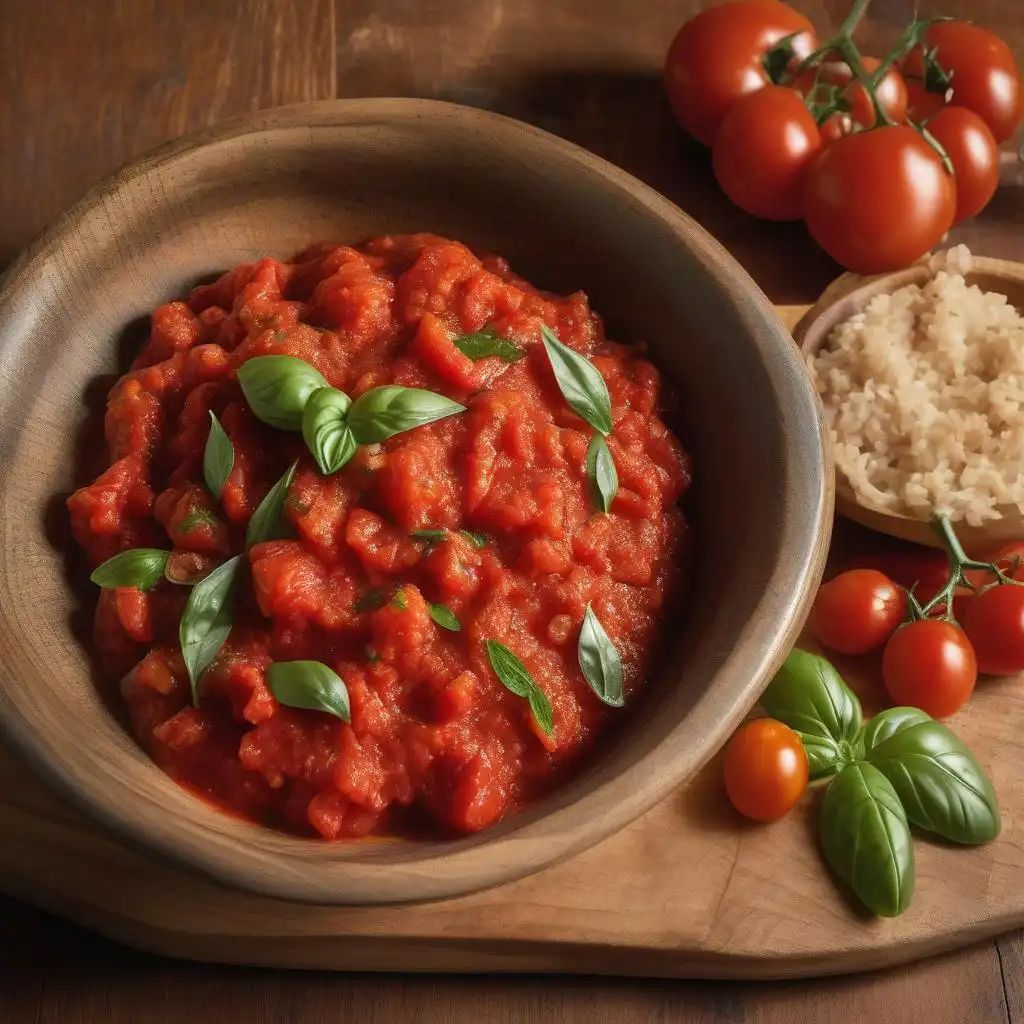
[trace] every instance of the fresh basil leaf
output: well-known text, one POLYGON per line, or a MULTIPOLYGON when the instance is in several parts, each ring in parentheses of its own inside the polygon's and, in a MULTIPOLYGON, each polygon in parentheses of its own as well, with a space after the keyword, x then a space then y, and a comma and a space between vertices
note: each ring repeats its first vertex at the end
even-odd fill
POLYGON ((148 548, 134 548, 121 552, 107 560, 95 569, 90 576, 90 581, 102 588, 134 587, 142 591, 149 590, 162 579, 170 552, 164 550, 148 548))
POLYGON ((482 549, 486 547, 489 542, 489 538, 485 534, 463 529, 458 532, 478 549, 482 549))
POLYGON ((622 707, 624 702, 622 665, 620 657, 614 645, 588 602, 585 613, 578 643, 578 659, 585 678, 601 702, 613 707, 622 707))
POLYGON ((908 818, 914 825, 952 841, 964 844, 978 844, 991 841, 999 835, 1001 824, 997 796, 991 782, 968 748, 947 727, 914 708, 894 708, 879 715, 869 723, 864 735, 867 760, 886 776, 899 796, 908 818))
POLYGON ((402 587, 399 587, 396 591, 392 599, 393 605, 400 610, 407 610, 407 601, 402 587))
POLYGON ((915 875, 913 845, 907 819, 896 792, 886 777, 870 763, 856 763, 844 767, 829 784, 822 801, 819 826, 821 842, 826 860, 838 876, 847 883, 870 910, 881 916, 896 917, 908 907, 913 894, 915 875))
POLYGON ((386 385, 371 389, 358 397, 353 403, 348 413, 348 424, 357 443, 361 445, 378 443, 394 435, 464 411, 465 407, 439 394, 423 389, 386 385))
POLYGON ((612 455, 602 434, 596 432, 589 442, 586 459, 586 470, 592 498, 596 507, 605 513, 609 513, 618 489, 618 476, 612 455))
POLYGON ((597 369, 585 358, 561 343, 551 330, 542 324, 541 331, 543 342, 557 382, 562 393, 571 408, 583 419, 602 434, 607 436, 613 429, 610 398, 605 381, 597 369))
POLYGON ((525 353, 512 342, 497 335, 493 329, 489 328, 483 331, 461 336, 454 341, 455 348, 474 361, 488 357, 495 356, 509 363, 516 362, 525 357, 525 353))
POLYGON ((529 706, 534 719, 542 732, 551 738, 554 729, 552 708, 549 698, 539 687, 535 686, 529 691, 528 700, 529 706))
POLYGON ((760 702, 768 716, 781 721, 799 734, 808 756, 811 778, 820 778, 834 773, 859 757, 860 741, 861 707, 856 695, 849 689, 833 666, 822 657, 795 648, 762 695, 760 702))
POLYGON ((188 533, 200 526, 207 526, 212 527, 216 525, 218 521, 216 515, 210 510, 206 508, 200 507, 187 514, 176 527, 176 532, 181 535, 188 533))
POLYGON ((339 471, 353 456, 357 449, 356 441, 346 421, 346 416, 352 402, 344 392, 331 388, 320 388, 311 394, 303 411, 302 428, 303 437, 319 468, 324 475, 330 475, 339 471))
POLYGON ((416 539, 425 541, 429 543, 439 543, 445 541, 448 536, 448 531, 444 529, 424 529, 413 531, 410 536, 416 539))
POLYGON ((242 556, 236 556, 215 569, 192 588, 179 627, 180 645, 191 685, 194 705, 198 706, 198 684, 201 676, 213 661, 226 641, 232 629, 235 597, 242 556))
POLYGON ((250 409, 262 421, 276 428, 293 431, 301 431, 304 407, 315 390, 329 387, 327 380, 309 363, 296 357, 281 355, 270 355, 251 358, 238 367, 237 376, 250 409))
POLYGON ((231 441, 212 409, 209 414, 211 422, 210 430, 204 452, 203 472, 207 487, 216 498, 220 498, 225 484, 234 467, 234 449, 231 441))
POLYGON ((246 547, 250 548, 257 544, 280 538, 282 513, 288 497, 288 493, 298 465, 297 460, 275 484, 264 498, 251 517, 246 530, 246 547))
POLYGON ((290 707, 325 712, 334 716, 346 723, 350 723, 350 707, 347 689, 342 679, 326 665, 317 661, 300 660, 289 662, 275 662, 266 671, 267 684, 275 698, 282 704, 290 707))
POLYGON ((453 612, 446 606, 442 604, 429 604, 429 612, 435 623, 447 630, 456 632, 461 630, 461 625, 453 612))

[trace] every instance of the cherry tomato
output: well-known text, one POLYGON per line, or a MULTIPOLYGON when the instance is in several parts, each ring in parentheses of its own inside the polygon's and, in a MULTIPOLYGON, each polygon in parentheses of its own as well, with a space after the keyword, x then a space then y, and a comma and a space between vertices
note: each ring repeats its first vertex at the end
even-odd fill
MULTIPOLYGON (((799 74, 793 83, 794 87, 809 96, 816 88, 847 85, 842 94, 850 108, 848 115, 838 114, 825 123, 849 124, 849 128, 840 132, 844 135, 856 125, 865 128, 873 127, 877 121, 875 111, 868 92, 860 82, 854 81, 853 73, 848 64, 840 60, 825 60, 816 68, 809 68, 799 74)), ((899 71, 892 66, 875 90, 883 111, 891 120, 900 123, 906 120, 908 104, 907 88, 899 71)), ((864 56, 861 62, 865 72, 871 74, 880 67, 881 62, 878 58, 864 56)))
POLYGON ((865 654, 882 646, 902 622, 906 614, 907 603, 905 593, 882 573, 872 569, 853 569, 837 576, 819 588, 808 622, 809 629, 823 646, 843 654, 865 654))
POLYGON ((797 34, 791 43, 796 57, 807 57, 818 44, 811 22, 787 5, 776 0, 736 0, 703 11, 682 26, 672 43, 666 59, 665 80, 669 100, 676 117, 684 129, 701 142, 710 145, 721 122, 737 99, 770 83, 763 65, 764 56, 783 38, 797 34))
POLYGON ((952 224, 956 203, 955 184, 935 150, 910 126, 894 125, 853 133, 824 148, 806 176, 804 210, 808 230, 820 246, 841 265, 857 273, 872 274, 895 270, 913 263, 937 244, 952 224))
POLYGON ((955 713, 965 704, 973 690, 978 671, 975 653, 965 633, 956 624, 940 619, 921 619, 896 630, 884 650, 882 670, 885 687, 895 704, 918 707, 934 718, 945 718, 955 713))
POLYGON ((774 220, 797 220, 801 215, 804 177, 823 143, 816 123, 799 93, 791 89, 770 85, 738 100, 723 121, 715 137, 713 148, 713 164, 716 177, 725 194, 740 208, 756 216, 774 220))
MULTIPOLYGON (((1002 545, 980 556, 979 561, 994 563, 1005 573, 1012 576, 1017 580, 1024 581, 1024 541, 1014 541, 1002 545)), ((995 582, 994 576, 990 573, 978 571, 968 571, 968 578, 979 588, 995 582)))
POLYGON ((913 546, 908 546, 875 554, 857 556, 847 564, 847 569, 862 568, 876 569, 905 589, 915 588, 915 593, 921 601, 926 601, 942 588, 948 580, 948 559, 944 552, 937 549, 913 546))
MULTIPOLYGON (((950 105, 971 109, 987 123, 998 144, 1012 136, 1020 120, 1021 108, 1019 76, 1013 54, 1005 42, 992 32, 967 22, 949 21, 936 23, 929 28, 925 37, 925 47, 935 50, 937 63, 949 77, 952 93, 950 105)), ((925 69, 922 51, 918 48, 910 53, 904 62, 904 73, 920 80, 924 77, 925 69)))
POLYGON ((943 109, 928 123, 928 130, 945 149, 955 169, 956 209, 954 223, 958 223, 976 214, 988 204, 998 187, 1000 170, 998 145, 988 126, 980 116, 967 108, 951 106, 943 109))
POLYGON ((976 653, 979 671, 985 674, 999 676, 1015 674, 1024 671, 1024 586, 1003 585, 992 587, 976 597, 969 610, 964 623, 964 630, 976 653))
POLYGON ((787 726, 773 719, 757 719, 744 726, 732 737, 725 751, 724 769, 725 787, 730 800, 740 813, 755 820, 765 822, 780 819, 795 805, 807 788, 809 773, 807 756, 799 736, 787 726))
POLYGON ((928 121, 946 106, 946 94, 929 91, 921 78, 911 77, 904 63, 903 71, 908 100, 908 118, 919 124, 928 121))

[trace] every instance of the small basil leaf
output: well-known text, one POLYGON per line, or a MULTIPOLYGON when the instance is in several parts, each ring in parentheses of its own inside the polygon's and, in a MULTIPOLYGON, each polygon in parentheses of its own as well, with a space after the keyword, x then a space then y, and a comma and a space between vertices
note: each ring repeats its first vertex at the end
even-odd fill
POLYGON ((562 393, 571 408, 589 424, 604 435, 611 433, 612 421, 610 397, 604 379, 596 368, 585 358, 561 343, 558 338, 543 324, 541 330, 543 342, 557 382, 562 393))
POLYGON ((411 537, 431 543, 439 543, 447 539, 448 535, 448 531, 444 529, 423 529, 411 532, 411 537))
POLYGON ((103 588, 134 587, 142 591, 149 590, 162 579, 170 552, 163 550, 147 548, 134 548, 119 553, 104 562, 94 570, 90 576, 91 582, 103 588))
POLYGON ((237 376, 250 409, 263 422, 280 429, 295 431, 301 430, 304 408, 314 390, 329 387, 328 382, 310 363, 296 357, 281 355, 269 355, 249 359, 238 368, 237 376))
POLYGON ((876 716, 865 731, 866 756, 868 761, 885 775, 896 791, 910 821, 919 827, 954 842, 973 845, 988 842, 999 836, 1001 825, 997 797, 991 782, 967 747, 945 726, 914 708, 895 708, 876 716))
POLYGON ((760 703, 769 716, 783 722, 800 735, 808 757, 811 777, 818 778, 834 773, 858 753, 861 710, 857 697, 846 685, 835 669, 826 659, 797 649, 793 651, 762 695, 760 703))
POLYGON ((378 443, 394 435, 464 411, 465 407, 439 394, 423 389, 386 385, 366 391, 354 401, 348 413, 348 424, 357 443, 361 445, 378 443))
POLYGON ((350 705, 346 686, 342 679, 326 665, 317 661, 300 660, 289 662, 275 662, 266 671, 267 684, 273 695, 280 703, 290 707, 325 712, 334 716, 346 723, 350 723, 350 705))
POLYGON ((461 631, 461 625, 453 612, 446 606, 442 604, 429 604, 429 612, 434 622, 443 628, 450 631, 461 631))
POLYGON ((849 885, 865 905, 876 914, 890 918, 901 914, 911 902, 915 880, 913 845, 907 819, 896 792, 886 777, 870 763, 856 763, 844 767, 829 784, 822 801, 820 816, 820 838, 826 859, 838 876, 849 885))
POLYGON ((230 634, 232 627, 235 597, 242 556, 236 556, 215 569, 192 588, 179 627, 180 645, 192 688, 193 702, 198 707, 198 684, 201 676, 213 661, 230 634))
POLYGON ((396 591, 392 599, 392 602, 395 607, 403 611, 407 609, 407 601, 402 587, 399 587, 396 591))
POLYGON ((458 532, 478 549, 482 549, 487 546, 489 539, 485 534, 463 529, 458 532))
POLYGON ((288 497, 288 492, 294 477, 298 463, 294 462, 267 494, 251 517, 246 530, 246 548, 271 540, 281 537, 281 524, 282 512, 288 497))
POLYGON ((352 402, 344 392, 331 388, 321 388, 311 394, 303 411, 302 426, 303 438, 323 475, 330 475, 338 471, 352 458, 357 448, 356 441, 346 421, 346 416, 352 402))
POLYGON ((622 707, 624 702, 622 666, 620 655, 588 602, 584 617, 578 644, 578 659, 585 678, 601 702, 613 707, 622 707))
POLYGON ((225 484, 233 469, 234 463, 234 450, 232 442, 215 415, 211 409, 210 414, 211 425, 204 453, 203 473, 206 484, 211 493, 219 499, 225 484))
POLYGON ((477 360, 492 356, 496 356, 506 362, 516 362, 524 358, 525 353, 512 342, 499 336, 491 328, 474 334, 463 335, 455 340, 454 344, 457 349, 472 360, 477 360))
POLYGON ((176 533, 183 535, 188 533, 200 526, 215 527, 218 522, 216 515, 207 508, 199 507, 186 515, 179 523, 176 528, 176 533))
POLYGON ((602 434, 596 432, 590 440, 586 458, 586 470, 592 498, 596 507, 605 513, 609 513, 618 489, 618 478, 614 460, 602 434))
POLYGON ((549 737, 553 735, 553 711, 549 700, 545 693, 535 685, 530 691, 528 698, 529 706, 534 719, 541 730, 549 737))

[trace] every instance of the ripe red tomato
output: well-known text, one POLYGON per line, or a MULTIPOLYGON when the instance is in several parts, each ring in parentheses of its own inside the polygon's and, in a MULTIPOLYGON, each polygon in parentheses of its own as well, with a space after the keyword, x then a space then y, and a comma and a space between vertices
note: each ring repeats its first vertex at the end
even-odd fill
MULTIPOLYGON (((1011 136, 1020 120, 1021 106, 1019 77, 1013 54, 1005 42, 992 32, 967 22, 949 21, 936 23, 929 28, 925 37, 926 48, 935 49, 937 62, 949 77, 952 90, 951 105, 970 109, 985 120, 999 144, 1011 136)), ((924 78, 923 52, 918 48, 910 53, 904 62, 905 73, 916 78, 924 78)))
POLYGON ((955 169, 956 209, 954 223, 958 223, 976 214, 988 204, 999 185, 999 149, 995 139, 984 120, 972 111, 964 107, 949 106, 943 109, 927 124, 928 130, 945 149, 955 169))
POLYGON ((773 719, 757 719, 744 726, 732 737, 725 751, 724 770, 725 787, 730 800, 740 813, 755 820, 765 822, 780 819, 795 805, 807 788, 809 773, 807 756, 799 736, 787 726, 773 719))
MULTIPOLYGON (((1002 545, 980 556, 979 561, 994 563, 1004 572, 1019 580, 1024 581, 1024 541, 1014 541, 1002 545)), ((995 582, 994 576, 990 573, 970 571, 966 574, 977 586, 981 587, 995 582)))
POLYGON ((846 269, 863 274, 873 274, 899 269, 913 263, 939 242, 952 223, 956 204, 955 184, 935 150, 910 126, 898 125, 853 133, 824 148, 805 178, 804 214, 808 229, 818 244, 846 269))
POLYGON ((756 216, 773 220, 797 220, 801 215, 804 177, 823 143, 815 120, 799 93, 791 89, 770 85, 739 99, 724 119, 715 137, 713 148, 713 164, 716 177, 725 194, 740 208, 756 216))
POLYGON ((908 118, 919 124, 928 121, 946 106, 946 99, 944 94, 929 91, 921 78, 911 77, 905 63, 903 67, 904 79, 908 97, 908 118))
POLYGON ((992 587, 978 595, 972 603, 964 623, 964 630, 976 653, 979 671, 985 674, 999 676, 1015 674, 1024 671, 1024 586, 1004 585, 992 587))
POLYGON ((978 671, 974 649, 964 632, 956 624, 940 619, 921 619, 897 630, 890 639, 884 651, 882 669, 885 687, 895 704, 918 707, 934 718, 943 718, 952 715, 965 704, 973 690, 978 671))
POLYGON ((795 55, 802 58, 809 55, 818 44, 811 22, 779 0, 736 0, 703 11, 682 26, 672 43, 666 59, 665 82, 669 100, 676 117, 683 128, 702 143, 710 145, 722 120, 738 99, 770 83, 763 65, 764 56, 783 38, 798 33, 791 43, 795 55))
MULTIPOLYGON (((849 124, 849 129, 840 128, 839 133, 844 135, 856 125, 866 128, 873 127, 877 120, 873 104, 867 91, 861 83, 854 80, 853 72, 843 60, 825 60, 816 69, 812 67, 800 73, 792 84, 807 96, 815 90, 815 85, 830 87, 846 85, 842 95, 850 107, 848 117, 841 114, 829 119, 826 126, 835 122, 840 126, 844 120, 849 124)), ((896 123, 904 122, 907 116, 908 100, 907 88, 899 71, 892 66, 883 78, 875 91, 885 114, 896 123)), ((871 75, 882 63, 878 58, 864 56, 861 61, 864 71, 871 75)))
POLYGON ((823 646, 843 654, 865 654, 882 646, 902 622, 906 614, 907 603, 905 593, 882 573, 872 569, 853 569, 837 576, 820 587, 808 621, 809 630, 823 646))

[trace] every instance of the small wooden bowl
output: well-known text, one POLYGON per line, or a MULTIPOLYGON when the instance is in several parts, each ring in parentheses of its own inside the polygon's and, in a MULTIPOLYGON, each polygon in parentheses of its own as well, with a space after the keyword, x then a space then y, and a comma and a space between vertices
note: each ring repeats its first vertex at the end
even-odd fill
POLYGON ((321 102, 264 112, 174 143, 97 188, 37 241, 0 287, 0 518, 0 729, 53 786, 129 839, 241 888, 280 898, 323 903, 387 903, 453 896, 520 877, 592 845, 636 818, 707 761, 745 715, 793 643, 821 575, 832 519, 832 472, 817 403, 798 354, 762 293, 722 248, 667 200, 625 173, 572 145, 519 122, 450 104, 407 100, 321 102), (681 433, 693 457, 697 482, 686 508, 695 533, 694 598, 683 622, 666 624, 671 656, 591 766, 546 799, 479 835, 448 841, 316 842, 259 828, 213 809, 174 784, 147 757, 100 700, 79 635, 87 634, 96 592, 73 590, 60 548, 68 547, 65 496, 75 484, 76 452, 89 384, 112 370, 125 327, 209 275, 267 254, 287 258, 317 240, 347 241, 426 229, 508 257, 516 271, 548 290, 585 289, 619 341, 647 341, 654 361, 681 392, 681 433))
MULTIPOLYGON (((931 275, 926 265, 918 265, 893 273, 866 278, 848 272, 837 279, 796 325, 792 333, 805 358, 815 354, 825 343, 832 329, 866 306, 873 297, 910 284, 924 283, 931 275)), ((842 472, 836 469, 835 500, 837 512, 875 531, 924 545, 937 547, 941 545, 929 522, 874 506, 857 496, 842 472)), ((1020 310, 1024 310, 1024 264, 999 259, 974 256, 972 273, 967 275, 967 281, 985 290, 1002 293, 1020 310)), ((1024 538, 1024 516, 1016 506, 1001 509, 1004 517, 978 527, 956 524, 957 534, 968 553, 977 554, 1006 542, 1024 538)))

